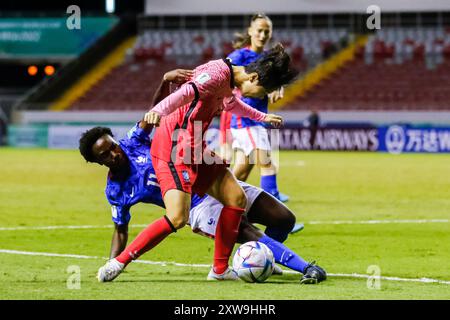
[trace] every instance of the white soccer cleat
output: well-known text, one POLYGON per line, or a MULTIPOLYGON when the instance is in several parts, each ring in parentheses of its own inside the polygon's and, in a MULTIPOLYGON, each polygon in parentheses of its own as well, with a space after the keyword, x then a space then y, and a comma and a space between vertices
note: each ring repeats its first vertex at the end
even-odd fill
POLYGON ((272 275, 282 275, 283 273, 283 269, 279 266, 275 264, 274 263, 274 267, 273 270, 272 275))
POLYGON ((233 280, 239 280, 239 278, 237 274, 232 268, 228 267, 228 268, 225 272, 221 274, 217 274, 215 273, 213 268, 212 267, 207 277, 207 280, 210 281, 214 281, 233 280))
POLYGON ((121 263, 114 258, 107 261, 105 265, 99 269, 97 274, 97 278, 99 282, 108 282, 113 280, 123 271, 125 264, 121 263))

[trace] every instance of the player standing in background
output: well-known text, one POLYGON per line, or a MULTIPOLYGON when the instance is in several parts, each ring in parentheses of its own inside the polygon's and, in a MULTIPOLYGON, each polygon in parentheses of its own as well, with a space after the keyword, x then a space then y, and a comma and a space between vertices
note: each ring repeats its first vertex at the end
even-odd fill
MULTIPOLYGON (((283 202, 288 201, 289 197, 279 192, 277 181, 277 168, 271 158, 271 147, 269 139, 268 129, 264 123, 236 115, 233 115, 229 121, 230 115, 224 114, 221 118, 221 150, 222 154, 227 154, 227 133, 226 129, 231 127, 232 139, 232 147, 235 151, 235 164, 233 168, 233 172, 237 179, 242 181, 246 181, 255 163, 259 167, 261 178, 261 188, 283 202)), ((245 35, 238 34, 233 46, 237 49, 228 56, 233 65, 246 66, 259 58, 265 52, 264 49, 266 45, 272 37, 272 22, 269 17, 264 14, 260 13, 253 16, 249 27, 245 35)), ((268 113, 268 105, 269 101, 272 103, 283 97, 283 87, 278 89, 261 98, 257 97, 242 96, 241 99, 249 105, 262 112, 268 113)), ((291 232, 296 232, 303 229, 303 224, 296 224, 291 232)))
POLYGON ((260 112, 244 103, 238 98, 234 96, 232 90, 236 87, 249 96, 262 96, 292 81, 298 73, 290 68, 290 58, 281 45, 277 45, 264 56, 246 67, 232 65, 225 59, 211 61, 196 68, 191 81, 182 85, 178 90, 167 97, 145 114, 144 119, 148 124, 157 126, 151 149, 152 161, 166 208, 166 215, 152 223, 139 234, 131 244, 127 246, 117 258, 109 260, 102 269, 105 281, 111 281, 120 274, 127 264, 158 244, 169 235, 185 225, 188 221, 191 202, 191 192, 202 196, 207 193, 217 199, 223 206, 216 230, 213 267, 208 275, 207 280, 237 280, 237 275, 229 268, 228 261, 237 238, 238 228, 247 203, 246 195, 224 161, 205 148, 203 137, 213 118, 225 109, 237 114, 278 126, 283 122, 281 117, 260 112))

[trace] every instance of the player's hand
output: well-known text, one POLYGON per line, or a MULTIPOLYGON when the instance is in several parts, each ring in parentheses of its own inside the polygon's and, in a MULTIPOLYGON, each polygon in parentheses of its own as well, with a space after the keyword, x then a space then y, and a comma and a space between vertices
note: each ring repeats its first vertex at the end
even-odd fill
POLYGON ((274 114, 267 114, 265 118, 264 117, 264 122, 270 124, 275 128, 280 128, 283 124, 283 119, 281 116, 274 114))
POLYGON ((166 81, 173 82, 177 84, 182 84, 187 81, 193 76, 193 72, 192 70, 184 69, 175 69, 165 73, 163 78, 165 82, 166 81))
POLYGON ((279 100, 283 98, 284 96, 284 88, 282 87, 278 90, 276 90, 272 92, 268 95, 270 103, 274 103, 279 100))
POLYGON ((156 127, 158 127, 160 122, 161 116, 161 115, 155 112, 151 111, 148 111, 144 116, 144 121, 148 123, 149 125, 153 125, 156 127))

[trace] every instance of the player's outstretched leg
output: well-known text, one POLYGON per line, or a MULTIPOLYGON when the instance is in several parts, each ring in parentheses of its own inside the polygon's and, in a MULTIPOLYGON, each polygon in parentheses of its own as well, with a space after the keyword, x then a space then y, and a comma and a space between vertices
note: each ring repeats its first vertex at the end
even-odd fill
POLYGON ((102 267, 98 271, 97 276, 98 282, 106 282, 114 280, 132 260, 136 259, 144 253, 148 251, 158 244, 171 233, 177 231, 167 216, 161 217, 163 218, 158 219, 148 226, 124 249, 120 255, 115 258, 111 259, 102 267))
MULTIPOLYGON (((238 243, 244 243, 250 241, 258 241, 263 243, 269 247, 273 253, 276 264, 277 263, 299 272, 303 274, 300 283, 305 284, 313 284, 318 283, 326 279, 326 275, 325 271, 313 262, 309 263, 285 245, 275 240, 264 234, 247 220, 244 216, 239 229, 238 243)), ((277 268, 272 274, 282 274, 282 268, 277 268)))
POLYGON ((320 282, 326 279, 326 273, 321 267, 317 266, 314 262, 308 263, 302 258, 297 254, 283 244, 265 235, 264 235, 257 241, 259 241, 265 244, 270 248, 274 255, 275 261, 280 264, 285 266, 293 270, 301 272, 303 276, 300 281, 301 284, 315 284, 320 282))

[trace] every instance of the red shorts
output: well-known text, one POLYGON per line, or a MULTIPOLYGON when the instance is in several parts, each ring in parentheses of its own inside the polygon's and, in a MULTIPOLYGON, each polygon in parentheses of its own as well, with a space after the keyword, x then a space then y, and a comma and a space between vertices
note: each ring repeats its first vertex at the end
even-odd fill
POLYGON ((203 196, 217 178, 229 165, 222 160, 221 163, 205 164, 206 163, 189 165, 183 164, 175 164, 152 156, 152 161, 160 187, 163 198, 167 190, 176 189, 190 194, 194 193, 200 196, 203 196))

